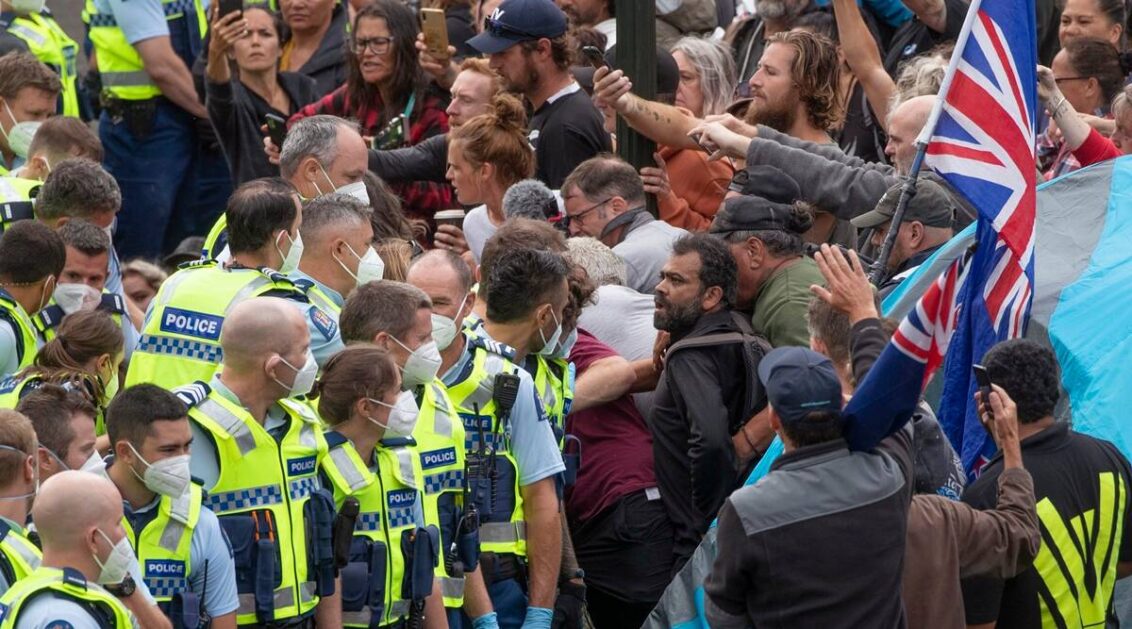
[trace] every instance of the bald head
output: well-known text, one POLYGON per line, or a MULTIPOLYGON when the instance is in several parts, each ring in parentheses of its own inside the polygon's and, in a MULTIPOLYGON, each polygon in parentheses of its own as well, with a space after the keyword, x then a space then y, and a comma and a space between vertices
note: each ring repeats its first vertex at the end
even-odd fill
POLYGON ((293 355, 297 346, 305 348, 309 345, 309 334, 303 316, 295 306, 283 299, 275 297, 257 297, 240 302, 226 316, 221 333, 220 343, 223 351, 223 363, 226 370, 245 372, 250 369, 259 369, 272 354, 293 355))
POLYGON ((51 550, 56 552, 76 549, 84 545, 91 530, 97 527, 107 534, 122 517, 122 499, 114 485, 107 479, 92 473, 76 471, 64 471, 54 475, 43 483, 32 510, 32 516, 46 551, 51 550))
POLYGON ((886 152, 900 175, 908 174, 916 151, 915 142, 927 121, 936 100, 934 94, 915 97, 903 102, 893 110, 889 117, 887 133, 889 137, 886 152))

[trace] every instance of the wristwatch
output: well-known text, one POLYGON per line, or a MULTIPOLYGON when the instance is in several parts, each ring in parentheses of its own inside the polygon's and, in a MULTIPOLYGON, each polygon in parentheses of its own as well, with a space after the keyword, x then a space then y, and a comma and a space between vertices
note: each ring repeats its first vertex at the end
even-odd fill
POLYGON ((136 591, 136 584, 132 576, 128 573, 121 583, 114 585, 105 585, 102 587, 118 598, 125 598, 130 596, 136 591))

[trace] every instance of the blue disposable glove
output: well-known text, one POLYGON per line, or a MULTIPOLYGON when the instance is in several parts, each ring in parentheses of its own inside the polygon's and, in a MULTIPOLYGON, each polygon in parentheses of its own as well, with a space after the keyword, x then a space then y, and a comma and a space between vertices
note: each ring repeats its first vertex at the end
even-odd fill
POLYGON ((499 629, 496 611, 495 613, 494 611, 474 619, 473 620, 473 629, 499 629))
POLYGON ((524 629, 551 629, 554 613, 552 609, 533 607, 527 607, 526 615, 522 627, 524 629))

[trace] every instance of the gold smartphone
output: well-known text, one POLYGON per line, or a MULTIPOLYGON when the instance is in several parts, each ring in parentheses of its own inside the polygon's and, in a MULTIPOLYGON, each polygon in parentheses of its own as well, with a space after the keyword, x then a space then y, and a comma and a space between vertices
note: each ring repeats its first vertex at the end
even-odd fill
POLYGON ((445 14, 442 9, 423 8, 420 10, 421 16, 421 27, 429 54, 438 59, 445 59, 449 57, 448 48, 449 44, 445 14))

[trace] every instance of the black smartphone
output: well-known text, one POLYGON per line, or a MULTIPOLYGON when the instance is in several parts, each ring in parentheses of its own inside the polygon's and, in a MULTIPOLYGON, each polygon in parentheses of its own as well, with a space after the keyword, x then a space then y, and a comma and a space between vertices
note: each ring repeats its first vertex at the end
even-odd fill
POLYGON ((389 150, 399 148, 404 146, 406 142, 406 134, 407 122, 403 114, 397 116, 380 131, 373 139, 371 143, 371 148, 378 150, 389 150))
POLYGON ((582 52, 585 59, 595 70, 603 67, 607 67, 603 52, 599 48, 592 46, 583 46, 582 52))
POLYGON ((265 123, 268 129, 268 134, 275 146, 281 150, 286 136, 286 123, 285 119, 277 115, 271 114, 265 114, 265 123))
POLYGON ((988 415, 993 421, 993 412, 990 405, 991 381, 988 373, 985 367, 979 364, 973 364, 972 368, 980 394, 981 401, 988 415))
POLYGON ((219 13, 221 18, 235 11, 239 11, 243 9, 243 0, 219 0, 219 13))

